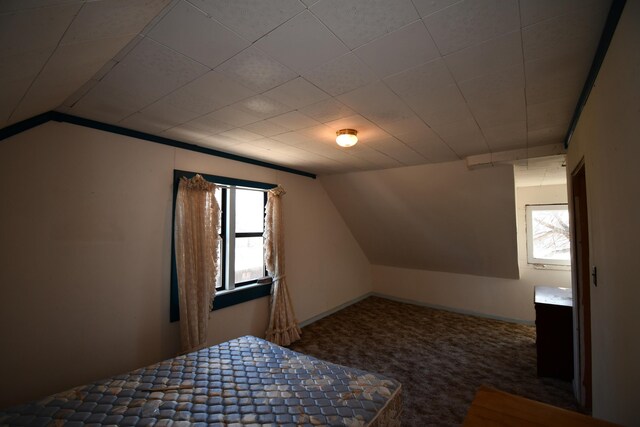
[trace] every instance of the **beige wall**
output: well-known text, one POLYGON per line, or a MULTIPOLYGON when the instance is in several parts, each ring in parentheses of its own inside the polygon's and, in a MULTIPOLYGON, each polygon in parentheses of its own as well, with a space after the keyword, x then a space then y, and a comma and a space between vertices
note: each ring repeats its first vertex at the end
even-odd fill
POLYGON ((422 270, 397 268, 376 265, 372 266, 373 292, 405 300, 413 301, 468 313, 474 313, 492 317, 529 322, 536 318, 533 303, 533 287, 537 285, 570 287, 570 271, 566 269, 538 269, 527 264, 526 245, 525 204, 563 203, 567 201, 566 186, 555 185, 553 186, 523 187, 517 189, 516 195, 517 207, 517 224, 518 258, 520 270, 520 280, 422 270))
POLYGON ((513 166, 499 166, 470 171, 463 161, 325 176, 321 178, 322 183, 372 264, 395 267, 509 278, 518 278, 514 179, 513 166))
MULTIPOLYGON (((172 189, 173 168, 281 184, 287 189, 284 205, 288 279, 300 322, 362 295, 370 291, 370 268, 367 260, 317 180, 80 127, 51 122, 0 142, 0 335, 1 339, 0 364, 0 408, 93 380, 134 369, 175 355, 178 346, 177 325, 169 323, 169 295, 172 189)), ((268 317, 268 297, 213 312, 208 343, 215 343, 246 334, 263 335, 268 317)))
POLYGON ((628 1, 599 74, 569 146, 567 171, 572 172, 583 158, 586 172, 589 226, 590 264, 598 268, 598 287, 591 286, 593 395, 593 415, 625 425, 640 425, 638 410, 640 406, 640 331, 640 264, 638 260, 640 231, 640 169, 638 165, 640 154, 640 1, 628 1))

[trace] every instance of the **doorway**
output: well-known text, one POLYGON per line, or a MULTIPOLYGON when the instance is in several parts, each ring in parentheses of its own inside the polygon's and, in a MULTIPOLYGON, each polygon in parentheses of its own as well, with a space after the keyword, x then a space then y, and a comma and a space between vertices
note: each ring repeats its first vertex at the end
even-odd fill
MULTIPOLYGON (((590 269, 587 198, 586 177, 584 161, 572 172, 571 185, 571 192, 573 208, 572 212, 574 244, 574 272, 576 279, 576 285, 574 289, 575 312, 574 316, 577 328, 577 356, 576 383, 578 398, 583 407, 590 412, 592 407, 591 341, 591 313, 590 294, 591 278, 590 269)), ((594 270, 594 280, 596 279, 594 270)))

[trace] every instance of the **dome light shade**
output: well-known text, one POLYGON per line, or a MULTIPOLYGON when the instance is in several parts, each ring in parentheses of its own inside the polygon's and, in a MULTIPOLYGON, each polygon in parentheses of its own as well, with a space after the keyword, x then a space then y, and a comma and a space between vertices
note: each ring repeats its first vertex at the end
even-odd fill
POLYGON ((343 147, 350 147, 355 145, 358 141, 357 134, 357 130, 351 129, 342 129, 336 132, 337 137, 336 138, 336 143, 343 147))

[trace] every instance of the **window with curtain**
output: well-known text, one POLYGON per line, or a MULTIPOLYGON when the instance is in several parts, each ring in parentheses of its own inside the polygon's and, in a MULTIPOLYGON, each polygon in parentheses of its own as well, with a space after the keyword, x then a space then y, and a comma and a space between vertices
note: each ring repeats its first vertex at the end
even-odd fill
MULTIPOLYGON (((272 282, 259 280, 266 276, 264 260, 264 244, 263 240, 265 207, 267 198, 265 191, 277 186, 272 184, 204 174, 200 174, 208 181, 216 184, 215 197, 222 212, 218 229, 218 266, 216 278, 216 295, 213 305, 214 310, 270 295, 272 282)), ((175 258, 175 252, 172 244, 172 272, 170 314, 171 321, 180 320, 175 258)), ((175 170, 174 175, 174 211, 178 184, 181 177, 191 178, 197 173, 175 170)))

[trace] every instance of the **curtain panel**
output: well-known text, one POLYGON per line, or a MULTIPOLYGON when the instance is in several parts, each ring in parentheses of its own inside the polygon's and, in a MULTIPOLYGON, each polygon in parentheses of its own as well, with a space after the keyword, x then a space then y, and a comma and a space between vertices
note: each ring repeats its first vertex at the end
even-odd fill
POLYGON ((218 231, 220 220, 220 209, 215 197, 216 184, 208 182, 200 174, 190 179, 182 177, 179 183, 176 202, 174 235, 180 316, 181 349, 183 353, 193 351, 205 345, 207 338, 207 327, 215 293, 215 283, 218 266, 218 231))
POLYGON ((282 197, 285 193, 284 189, 280 186, 268 191, 265 221, 264 243, 266 268, 273 279, 269 324, 266 334, 266 339, 276 344, 286 346, 300 339, 301 332, 292 306, 285 276, 285 265, 284 234, 282 216, 282 197))

